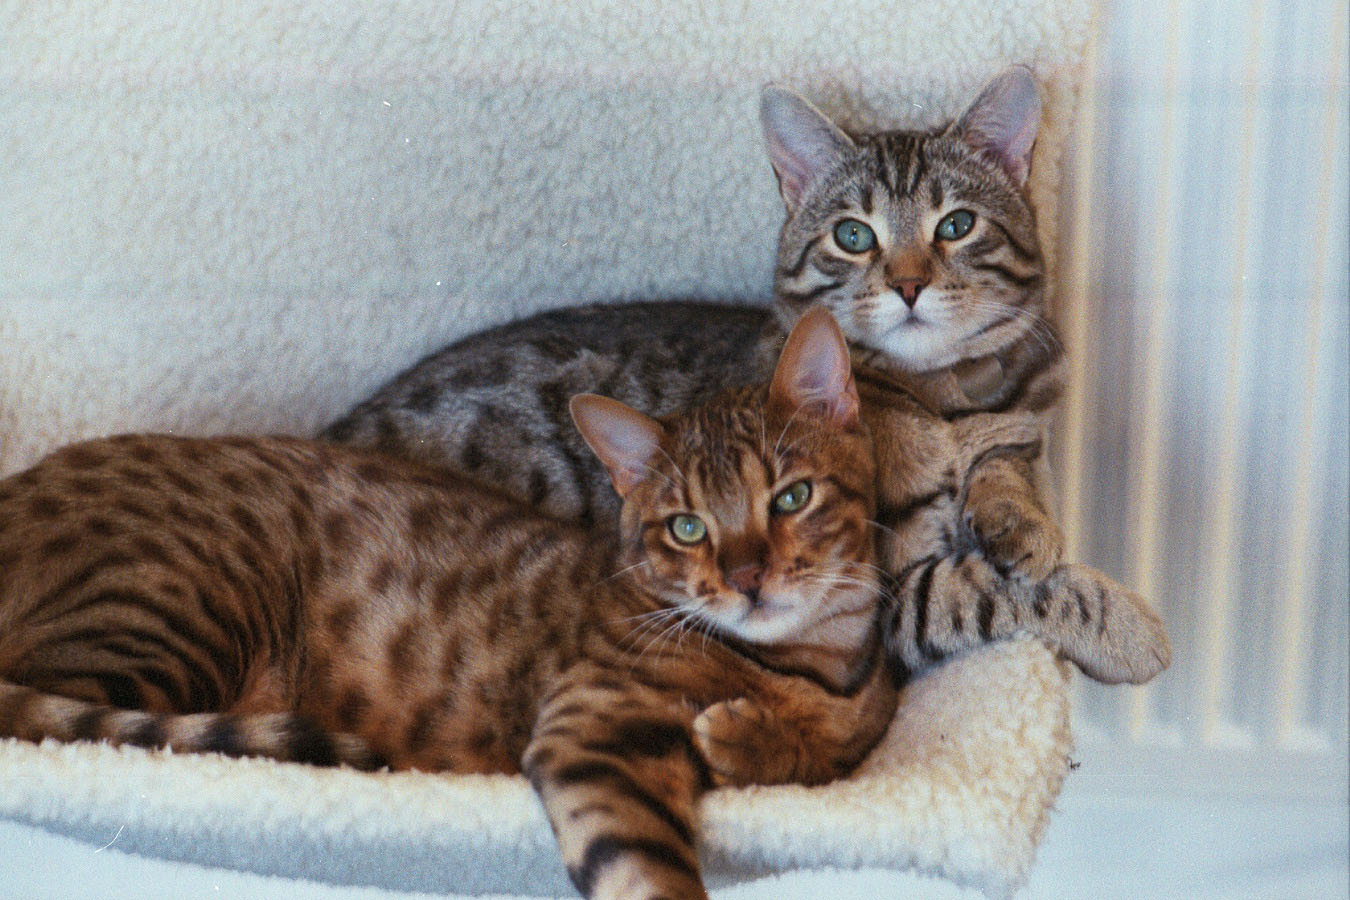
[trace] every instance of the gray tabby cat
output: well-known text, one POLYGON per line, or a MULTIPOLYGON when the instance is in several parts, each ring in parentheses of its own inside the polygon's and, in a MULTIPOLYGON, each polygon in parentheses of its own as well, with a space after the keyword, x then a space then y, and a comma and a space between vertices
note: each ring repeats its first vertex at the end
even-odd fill
MULTIPOLYGON (((1061 347, 1045 316, 1045 271, 1026 185, 1041 106, 1031 70, 1016 65, 993 79, 953 125, 930 132, 894 131, 850 137, 800 95, 771 85, 762 94, 761 119, 787 215, 781 232, 772 308, 676 302, 586 306, 549 312, 466 338, 420 361, 324 431, 323 437, 438 463, 492 484, 552 515, 612 527, 618 510, 607 480, 568 418, 568 399, 579 392, 600 392, 655 416, 698 405, 720 388, 764 381, 790 327, 813 305, 830 309, 850 342, 866 408, 889 390, 930 413, 935 433, 947 434, 966 417, 987 412, 1042 419, 1060 391, 1061 347)), ((1145 602, 1094 569, 1061 565, 1061 534, 1039 499, 1034 476, 1041 444, 1024 455, 1003 454, 984 461, 966 482, 935 485, 925 504, 891 508, 880 490, 878 517, 894 603, 892 658, 911 671, 958 650, 1018 631, 1038 634, 1099 680, 1146 682, 1171 658, 1163 628, 1145 602)), ((905 465, 882 456, 879 471, 905 465)))

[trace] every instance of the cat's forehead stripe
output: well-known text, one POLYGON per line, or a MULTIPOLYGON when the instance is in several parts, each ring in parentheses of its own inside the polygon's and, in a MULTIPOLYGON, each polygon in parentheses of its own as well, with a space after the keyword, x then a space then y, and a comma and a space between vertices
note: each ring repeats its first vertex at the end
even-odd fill
POLYGON ((929 163, 923 148, 924 136, 913 132, 891 131, 868 136, 863 140, 872 145, 877 179, 894 200, 913 196, 929 171, 929 163))
POLYGON ((718 505, 718 498, 734 498, 733 503, 741 503, 748 479, 763 484, 769 467, 763 456, 774 451, 772 443, 773 435, 769 435, 758 403, 749 408, 715 404, 705 408, 689 426, 677 450, 675 463, 685 469, 689 477, 674 494, 682 494, 689 508, 710 508, 718 505))
POLYGON ((935 208, 941 207, 945 198, 942 184, 940 180, 936 178, 930 181, 930 203, 935 208))

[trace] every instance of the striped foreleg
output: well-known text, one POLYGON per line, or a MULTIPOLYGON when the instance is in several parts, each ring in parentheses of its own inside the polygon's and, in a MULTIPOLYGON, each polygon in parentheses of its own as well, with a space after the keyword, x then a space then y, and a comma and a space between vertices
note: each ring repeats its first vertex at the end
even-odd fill
POLYGON ((1060 562, 1063 550, 1063 535, 1058 525, 1044 508, 1035 486, 1031 461, 1013 456, 996 456, 983 461, 969 474, 964 505, 964 522, 978 541, 988 559, 1004 573, 1035 581, 1048 578, 1060 562))
POLYGON ((620 900, 703 900, 707 895, 701 880, 695 846, 694 802, 708 781, 691 742, 687 717, 676 716, 671 703, 645 703, 640 691, 602 682, 571 686, 545 701, 522 767, 541 798, 558 841, 569 876, 584 897, 620 900))
POLYGON ((887 647, 893 662, 904 672, 914 674, 951 655, 1001 639, 1020 635, 1037 636, 1092 678, 1105 683, 1145 683, 1170 664, 1170 645, 1160 619, 1145 600, 1094 568, 1075 564, 1060 565, 1045 580, 1035 583, 1004 576, 978 553, 931 557, 910 565, 887 584, 894 600, 886 627, 887 647))

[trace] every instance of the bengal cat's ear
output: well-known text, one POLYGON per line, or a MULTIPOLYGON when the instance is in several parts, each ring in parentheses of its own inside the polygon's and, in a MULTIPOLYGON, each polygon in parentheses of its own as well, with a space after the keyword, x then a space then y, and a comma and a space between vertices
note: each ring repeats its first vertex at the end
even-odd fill
POLYGON ((760 116, 772 165, 778 178, 780 191, 790 211, 796 208, 806 188, 813 180, 836 166, 855 145, 847 135, 806 99, 787 87, 770 83, 764 87, 761 95, 760 116))
POLYGON ((578 394, 571 399, 569 406, 573 420, 584 439, 607 469, 617 493, 622 497, 651 473, 650 462, 658 452, 663 429, 658 422, 616 400, 593 394, 578 394))
POLYGON ((1040 124, 1041 102, 1032 70, 1024 65, 1014 65, 1006 69, 988 83, 970 106, 953 125, 951 131, 962 139, 967 145, 997 161, 1019 187, 1024 185, 1030 172, 1032 152, 1040 124))
POLYGON ((789 335, 779 359, 769 390, 769 402, 784 404, 794 410, 809 404, 824 404, 827 416, 837 425, 850 426, 857 423, 859 415, 859 400, 851 369, 851 362, 846 342, 833 316, 824 307, 812 307, 799 321, 789 335))

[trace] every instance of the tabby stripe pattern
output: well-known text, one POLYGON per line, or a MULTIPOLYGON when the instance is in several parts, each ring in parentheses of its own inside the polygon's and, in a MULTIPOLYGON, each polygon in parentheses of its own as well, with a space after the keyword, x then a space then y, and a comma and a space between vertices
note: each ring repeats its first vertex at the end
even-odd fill
POLYGON ((1130 641, 1141 639, 1140 626, 1161 627, 1150 610, 1145 621, 1138 621, 1143 604, 1137 596, 1095 569, 1077 564, 1062 564, 1045 580, 1036 584, 1007 578, 977 553, 927 558, 884 584, 891 599, 885 632, 891 656, 905 678, 929 668, 934 661, 999 640, 1019 635, 1035 635, 1051 641, 1054 648, 1074 660, 1091 676, 1106 683, 1137 682, 1140 677, 1150 677, 1168 663, 1165 643, 1144 660, 1130 641))

